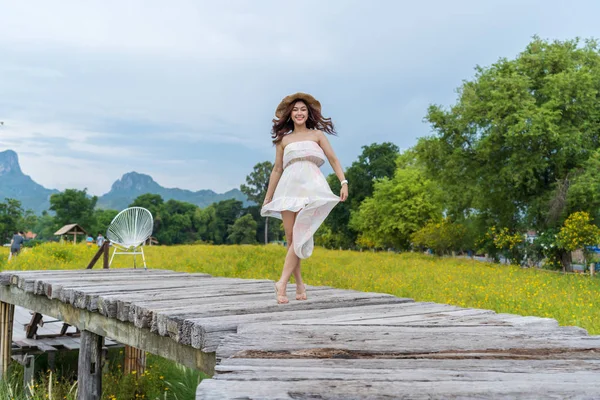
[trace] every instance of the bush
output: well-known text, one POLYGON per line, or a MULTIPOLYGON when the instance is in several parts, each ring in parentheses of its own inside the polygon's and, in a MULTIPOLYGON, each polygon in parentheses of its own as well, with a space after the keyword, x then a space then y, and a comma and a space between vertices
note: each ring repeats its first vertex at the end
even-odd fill
POLYGON ((422 248, 427 248, 431 249, 438 255, 448 254, 452 251, 458 251, 463 249, 464 244, 467 233, 467 228, 461 224, 452 222, 447 218, 440 221, 430 221, 423 227, 412 235, 411 238, 413 245, 422 248))

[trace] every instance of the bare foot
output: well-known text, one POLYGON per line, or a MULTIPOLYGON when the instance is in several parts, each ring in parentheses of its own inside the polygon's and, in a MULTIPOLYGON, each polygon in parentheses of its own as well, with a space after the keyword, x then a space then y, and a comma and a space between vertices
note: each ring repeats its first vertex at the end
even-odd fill
POLYGON ((287 304, 289 301, 285 293, 286 287, 283 288, 283 290, 280 290, 280 285, 277 284, 280 282, 275 282, 275 290, 277 302, 279 304, 287 304))
POLYGON ((307 300, 306 285, 302 283, 303 284, 297 284, 296 287, 296 300, 307 300))

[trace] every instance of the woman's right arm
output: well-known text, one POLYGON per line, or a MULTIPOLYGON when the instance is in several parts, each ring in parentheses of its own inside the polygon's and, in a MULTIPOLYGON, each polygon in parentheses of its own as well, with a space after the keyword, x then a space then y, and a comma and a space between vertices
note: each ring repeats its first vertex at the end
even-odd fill
POLYGON ((273 195, 283 171, 283 147, 281 141, 276 145, 276 157, 275 161, 274 166, 271 173, 269 182, 268 187, 263 205, 271 202, 273 195))

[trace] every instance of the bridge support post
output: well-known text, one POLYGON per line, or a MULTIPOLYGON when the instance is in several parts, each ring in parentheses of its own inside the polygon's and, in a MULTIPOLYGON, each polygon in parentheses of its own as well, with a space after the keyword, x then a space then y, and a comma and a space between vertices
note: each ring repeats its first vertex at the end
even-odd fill
POLYGON ((14 312, 14 305, 6 302, 0 302, 0 379, 3 379, 7 371, 11 361, 12 339, 14 312))
POLYGON ((102 393, 102 381, 103 353, 102 349, 103 345, 103 337, 83 329, 80 339, 81 340, 78 363, 78 400, 100 400, 102 393))

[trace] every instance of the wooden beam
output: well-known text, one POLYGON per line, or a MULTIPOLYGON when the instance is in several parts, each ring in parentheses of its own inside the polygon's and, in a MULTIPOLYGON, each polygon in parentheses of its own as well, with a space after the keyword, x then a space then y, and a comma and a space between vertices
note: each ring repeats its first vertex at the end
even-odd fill
POLYGON ((8 367, 11 361, 12 339, 14 312, 14 305, 2 301, 0 304, 0 379, 3 379, 8 369, 8 367))
POLYGON ((104 244, 101 246, 103 250, 103 269, 109 269, 109 242, 110 241, 106 240, 102 243, 104 244))
POLYGON ((92 269, 101 256, 103 256, 103 268, 107 269, 108 267, 108 241, 105 241, 94 256, 88 265, 86 269, 92 269))
POLYGON ((81 340, 78 363, 78 400, 100 400, 102 393, 102 375, 103 359, 102 355, 103 337, 91 332, 84 330, 81 335, 81 340))
MULTIPOLYGON (((65 304, 57 299, 53 299, 27 292, 14 286, 0 286, 0 301, 18 305, 61 320, 82 330, 88 330, 104 337, 108 337, 123 344, 132 346, 174 361, 191 368, 200 370, 208 374, 213 374, 216 360, 214 352, 205 352, 187 345, 180 344, 171 338, 158 335, 145 328, 138 328, 130 322, 125 322, 83 309, 76 308, 69 304, 65 304)), ((108 273, 114 271, 118 274, 122 271, 112 269, 103 273, 108 273)))
POLYGON ((42 320, 43 316, 42 314, 38 313, 34 313, 30 322, 26 327, 26 338, 34 338, 37 332, 38 326, 42 320))

